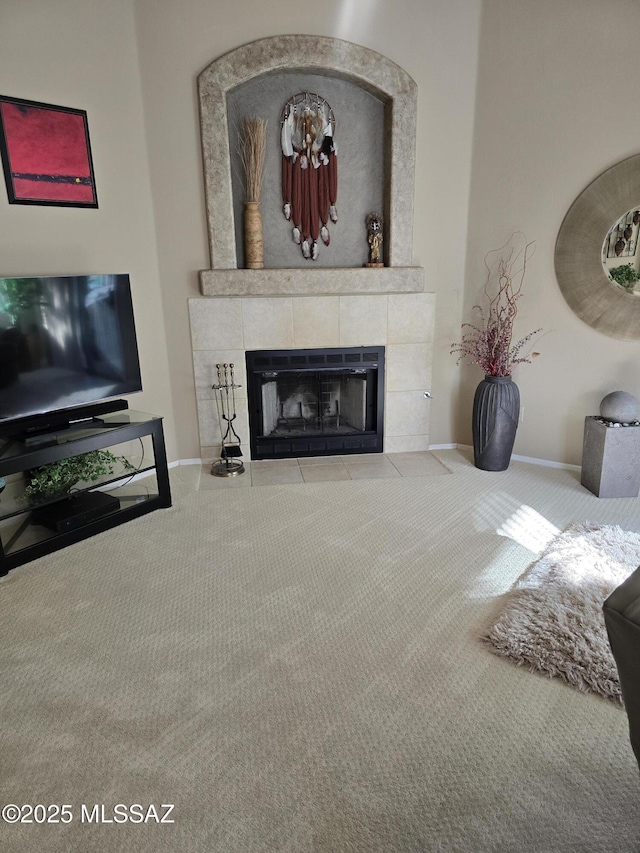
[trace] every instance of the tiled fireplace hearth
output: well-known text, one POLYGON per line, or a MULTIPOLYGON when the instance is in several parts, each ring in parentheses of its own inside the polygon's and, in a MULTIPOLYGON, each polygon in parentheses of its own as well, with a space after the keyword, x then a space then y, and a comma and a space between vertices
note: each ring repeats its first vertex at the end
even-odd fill
MULTIPOLYGON (((234 363, 237 384, 235 427, 248 459, 250 442, 245 361, 247 351, 384 347, 384 384, 380 389, 384 412, 384 453, 428 450, 429 443, 430 388, 434 318, 434 294, 424 291, 424 270, 412 265, 413 205, 415 163, 415 122, 417 95, 414 81, 397 65, 381 55, 358 45, 330 38, 291 35, 263 39, 237 49, 211 63, 198 77, 211 269, 200 272, 201 297, 189 299, 189 307, 202 460, 219 458, 220 433, 212 384, 216 381, 216 363, 234 363), (330 263, 332 244, 319 261, 300 268, 239 270, 230 161, 229 122, 226 97, 262 75, 278 74, 284 70, 291 75, 309 73, 348 81, 383 102, 385 151, 383 168, 384 268, 366 268, 358 261, 347 267, 322 267, 325 255, 330 263)), ((340 168, 349 180, 349 148, 342 149, 340 168)), ((363 210, 343 226, 364 221, 363 210)), ((353 407, 356 403, 344 397, 340 406, 353 407)))
POLYGON ((237 429, 247 454, 250 450, 245 357, 246 350, 261 350, 385 346, 384 431, 384 452, 428 450, 430 401, 423 393, 430 388, 434 295, 425 292, 391 294, 291 297, 243 297, 195 298, 189 301, 202 459, 211 460, 218 454, 220 439, 214 396, 211 386, 215 380, 217 363, 233 363, 240 388, 236 395, 237 429))

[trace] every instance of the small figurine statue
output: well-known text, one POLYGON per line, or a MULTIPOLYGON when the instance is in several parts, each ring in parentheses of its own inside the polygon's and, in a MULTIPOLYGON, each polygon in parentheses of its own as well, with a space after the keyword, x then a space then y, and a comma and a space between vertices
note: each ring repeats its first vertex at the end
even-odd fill
POLYGON ((376 213, 369 213, 365 219, 368 235, 368 241, 370 248, 370 255, 369 262, 364 266, 369 267, 383 267, 382 254, 382 244, 383 240, 382 229, 383 220, 381 215, 376 213))

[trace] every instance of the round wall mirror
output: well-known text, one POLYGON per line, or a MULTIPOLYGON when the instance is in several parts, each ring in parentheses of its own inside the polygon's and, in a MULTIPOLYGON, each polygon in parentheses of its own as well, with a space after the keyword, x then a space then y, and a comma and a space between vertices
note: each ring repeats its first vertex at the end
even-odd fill
POLYGON ((640 340, 640 283, 637 278, 640 264, 640 154, 617 164, 598 176, 576 199, 567 213, 559 231, 555 251, 555 267, 558 283, 565 299, 574 312, 586 323, 598 331, 609 336, 626 340, 640 340))

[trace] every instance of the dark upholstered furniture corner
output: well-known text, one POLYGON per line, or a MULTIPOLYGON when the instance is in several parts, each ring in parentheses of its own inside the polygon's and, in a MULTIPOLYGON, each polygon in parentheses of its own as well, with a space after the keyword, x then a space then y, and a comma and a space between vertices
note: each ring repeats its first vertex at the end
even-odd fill
POLYGON ((613 591, 603 604, 605 622, 612 651, 617 665, 623 697, 628 717, 631 745, 640 766, 640 567, 633 574, 613 591))

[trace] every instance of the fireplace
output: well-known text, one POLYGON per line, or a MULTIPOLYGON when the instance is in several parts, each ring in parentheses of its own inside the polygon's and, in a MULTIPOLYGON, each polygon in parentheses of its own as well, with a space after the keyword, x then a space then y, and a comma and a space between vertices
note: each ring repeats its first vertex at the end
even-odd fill
MULTIPOLYGON (((373 50, 341 40, 318 36, 290 35, 265 38, 238 48, 213 61, 198 77, 206 205, 211 267, 200 272, 200 296, 189 300, 193 359, 201 459, 219 459, 221 438, 213 389, 217 363, 234 362, 240 388, 236 389, 236 426, 246 452, 251 446, 251 459, 350 453, 423 451, 429 448, 430 394, 435 294, 425 291, 425 270, 413 264, 416 84, 402 68, 373 50), (353 105, 363 99, 350 90, 359 86, 385 106, 372 111, 370 121, 384 139, 381 161, 364 182, 361 177, 362 152, 357 144, 341 144, 340 238, 310 266, 292 242, 285 218, 271 213, 281 208, 278 175, 282 154, 275 138, 268 152, 264 196, 264 237, 274 248, 265 269, 242 270, 242 234, 232 178, 232 150, 236 143, 235 112, 252 114, 253 81, 272 79, 284 71, 304 89, 311 74, 322 91, 334 78, 349 97, 358 130, 362 117, 353 105), (288 358, 322 346, 330 356, 337 347, 377 354, 371 365, 323 363, 334 379, 309 376, 301 390, 286 385, 285 378, 302 381, 301 363, 260 365, 256 376, 244 377, 247 351, 288 358), (372 186, 380 199, 384 222, 384 267, 373 269, 361 265, 367 250, 364 216, 375 209, 367 193, 372 186), (283 374, 279 384, 269 385, 267 372, 283 374), (348 376, 358 396, 345 389, 348 376), (266 408, 270 415, 256 414, 256 407, 266 408), (256 396, 249 405, 248 385, 256 396), (355 410, 366 414, 359 424, 355 410)), ((263 106, 272 112, 266 117, 278 125, 280 101, 271 97, 263 106)), ((350 123, 340 121, 340 140, 347 140, 350 123)))
POLYGON ((366 347, 247 351, 246 356, 251 459, 262 459, 383 452, 384 346, 366 347))

